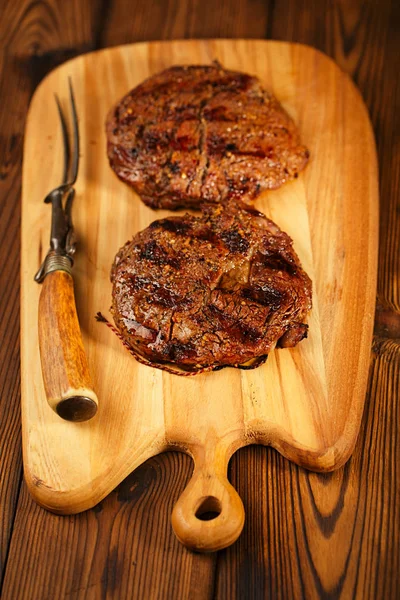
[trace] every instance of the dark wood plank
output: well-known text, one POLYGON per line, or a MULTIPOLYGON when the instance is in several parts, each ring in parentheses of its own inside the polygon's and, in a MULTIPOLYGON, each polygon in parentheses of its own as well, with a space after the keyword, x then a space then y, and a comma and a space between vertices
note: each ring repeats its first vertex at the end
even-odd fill
POLYGON ((219 0, 218 2, 198 0, 165 0, 161 2, 157 0, 150 0, 146 3, 142 0, 115 0, 107 3, 107 14, 100 40, 103 46, 108 46, 136 41, 147 41, 165 39, 232 37, 264 38, 266 33, 271 8, 274 3, 261 0, 219 0))
POLYGON ((0 271, 0 312, 2 316, 0 330, 0 501, 0 583, 2 578, 13 521, 18 492, 22 474, 21 449, 19 359, 19 273, 20 177, 23 125, 31 91, 25 75, 18 67, 17 63, 4 52, 0 53, 0 95, 2 99, 0 113, 0 230, 1 248, 0 271))
POLYGON ((64 517, 52 515, 34 504, 23 484, 16 518, 2 598, 28 600, 51 598, 169 598, 210 598, 212 590, 215 556, 195 554, 185 549, 176 539, 170 526, 170 515, 174 504, 187 483, 192 472, 192 463, 188 457, 177 453, 168 453, 147 461, 125 480, 95 509, 76 516, 64 517))
POLYGON ((0 46, 7 49, 10 54, 17 55, 22 57, 35 56, 66 50, 78 53, 93 48, 98 30, 101 26, 102 18, 102 0, 92 0, 88 2, 82 2, 78 0, 71 0, 62 3, 55 0, 45 0, 41 2, 30 0, 2 0, 2 24, 0 36, 0 46))

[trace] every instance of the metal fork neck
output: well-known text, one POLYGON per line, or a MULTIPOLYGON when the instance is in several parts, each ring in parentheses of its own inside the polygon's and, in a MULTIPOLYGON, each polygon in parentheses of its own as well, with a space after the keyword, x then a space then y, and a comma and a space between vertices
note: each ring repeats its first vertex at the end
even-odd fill
POLYGON ((50 248, 42 264, 34 278, 36 282, 41 283, 48 273, 57 270, 63 270, 71 273, 71 268, 73 264, 73 255, 75 251, 75 245, 74 232, 71 220, 71 207, 74 194, 74 188, 67 190, 57 188, 48 195, 45 201, 47 204, 51 203, 52 207, 51 232, 50 239, 50 248), (67 196, 64 208, 63 202, 66 193, 67 196))
POLYGON ((65 249, 67 235, 68 233, 68 221, 63 206, 63 197, 64 195, 60 190, 51 196, 50 201, 52 205, 51 234, 50 237, 50 248, 55 251, 60 251, 65 249))

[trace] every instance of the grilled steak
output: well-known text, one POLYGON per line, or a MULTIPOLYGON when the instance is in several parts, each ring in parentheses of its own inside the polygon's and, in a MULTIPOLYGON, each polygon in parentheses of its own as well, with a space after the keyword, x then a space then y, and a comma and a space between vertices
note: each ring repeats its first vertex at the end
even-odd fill
POLYGON ((307 333, 308 326, 302 323, 311 307, 311 281, 301 266, 289 236, 270 220, 247 204, 231 201, 225 205, 208 205, 202 208, 202 216, 169 217, 154 222, 121 248, 116 257, 112 268, 113 296, 112 311, 115 323, 124 340, 134 354, 145 359, 155 367, 171 362, 183 370, 194 371, 209 370, 229 366, 253 367, 263 361, 276 344, 286 347, 296 345, 307 333))
POLYGON ((108 156, 110 164, 120 178, 132 186, 146 204, 154 208, 200 207, 201 200, 217 203, 226 198, 234 197, 249 200, 256 198, 264 189, 276 189, 289 179, 296 178, 308 161, 309 152, 301 143, 294 123, 274 97, 262 88, 258 78, 242 73, 227 70, 217 63, 210 66, 175 66, 151 77, 128 93, 110 112, 107 121, 108 156))

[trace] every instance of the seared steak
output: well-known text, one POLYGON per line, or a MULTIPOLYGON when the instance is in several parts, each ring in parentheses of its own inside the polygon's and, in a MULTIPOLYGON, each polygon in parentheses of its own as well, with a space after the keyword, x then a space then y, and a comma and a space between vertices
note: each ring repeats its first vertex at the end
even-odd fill
POLYGON ((294 123, 275 98, 262 87, 258 78, 242 73, 227 70, 217 63, 210 66, 175 66, 151 77, 128 93, 110 112, 107 119, 108 156, 110 164, 120 178, 131 185, 147 205, 156 208, 200 207, 201 200, 216 203, 231 197, 253 200, 264 190, 278 188, 286 181, 296 177, 305 166, 309 156, 308 150, 301 143, 294 123))
POLYGON ((112 311, 115 323, 123 339, 138 358, 144 358, 154 367, 173 362, 178 368, 189 371, 211 370, 227 366, 253 367, 261 363, 276 344, 286 347, 296 345, 307 333, 308 326, 303 322, 311 306, 311 281, 301 266, 289 236, 263 214, 246 204, 231 200, 227 205, 208 205, 202 208, 202 216, 169 217, 154 222, 122 247, 116 257, 112 268, 113 296, 112 311))

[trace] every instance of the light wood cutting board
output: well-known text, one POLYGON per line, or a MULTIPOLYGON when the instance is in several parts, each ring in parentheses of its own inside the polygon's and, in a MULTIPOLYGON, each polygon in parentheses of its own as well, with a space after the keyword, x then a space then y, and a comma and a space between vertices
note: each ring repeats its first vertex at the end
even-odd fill
POLYGON ((377 266, 378 196, 376 156, 373 135, 365 106, 350 79, 326 56, 309 47, 278 42, 218 40, 135 44, 80 56, 56 69, 41 83, 33 98, 27 120, 23 172, 22 259, 22 405, 25 478, 35 500, 49 510, 63 514, 77 513, 95 505, 146 459, 167 449, 178 449, 192 455, 195 465, 193 477, 174 509, 171 522, 179 539, 188 546, 205 552, 225 547, 237 538, 244 524, 243 502, 227 480, 227 462, 238 448, 253 443, 271 445, 289 459, 311 470, 330 471, 343 465, 353 450, 362 414, 367 380, 374 311, 377 266), (216 58, 228 68, 255 74, 270 88, 297 123, 303 140, 312 153, 310 163, 299 179, 261 197, 255 205, 290 234, 306 271, 312 276, 314 293, 309 338, 293 349, 274 351, 265 365, 251 372, 227 369, 186 379, 138 364, 109 329, 94 319, 98 310, 107 315, 111 300, 110 268, 115 252, 136 232, 169 212, 149 210, 112 172, 106 159, 104 123, 108 109, 127 91, 148 76, 174 64, 207 64, 216 58), (38 351, 37 312, 40 287, 32 279, 48 247, 50 208, 42 202, 47 192, 60 182, 62 166, 62 140, 53 92, 67 102, 68 76, 72 77, 80 117, 81 163, 73 215, 79 242, 74 272, 78 312, 91 371, 100 406, 97 416, 87 423, 68 423, 52 412, 45 399, 38 351))

